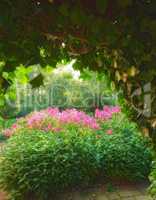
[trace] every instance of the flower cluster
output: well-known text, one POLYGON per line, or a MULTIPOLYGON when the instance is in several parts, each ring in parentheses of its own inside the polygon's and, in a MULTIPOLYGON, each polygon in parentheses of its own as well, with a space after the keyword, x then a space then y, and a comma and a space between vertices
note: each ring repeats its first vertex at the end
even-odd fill
POLYGON ((92 117, 81 111, 79 111, 75 109, 68 109, 61 112, 59 109, 55 108, 48 108, 48 109, 38 112, 36 112, 27 117, 27 123, 30 128, 35 127, 39 127, 43 125, 43 122, 47 121, 51 119, 57 121, 57 122, 60 126, 66 124, 75 124, 80 125, 93 129, 98 129, 100 128, 94 117, 92 117))
POLYGON ((108 120, 112 118, 113 114, 118 113, 122 112, 121 111, 121 110, 119 106, 109 107, 110 106, 105 106, 104 105, 103 110, 96 109, 95 112, 95 118, 99 120, 106 121, 104 120, 108 120))
MULTIPOLYGON (((77 125, 81 127, 85 127, 94 130, 99 130, 100 128, 100 121, 103 121, 111 119, 114 113, 118 113, 121 112, 120 107, 116 106, 112 107, 105 106, 102 110, 96 109, 95 113, 95 117, 90 116, 85 113, 86 112, 75 110, 77 109, 67 109, 63 111, 61 111, 57 108, 50 108, 43 110, 34 112, 28 115, 24 118, 20 118, 15 124, 13 124, 11 128, 7 129, 3 132, 6 137, 10 137, 13 134, 19 130, 23 128, 34 129, 42 130, 46 132, 50 131, 53 132, 58 132, 62 130, 66 125, 72 124, 77 125)), ((112 134, 112 130, 109 130, 105 133, 109 134, 112 134)))
POLYGON ((76 109, 68 109, 70 110, 66 110, 62 112, 59 116, 59 120, 61 123, 66 124, 67 122, 67 124, 71 123, 75 124, 79 124, 86 127, 93 129, 99 129, 100 127, 96 121, 96 119, 95 118, 88 115, 81 111, 77 111, 76 109))
POLYGON ((21 128, 17 123, 14 124, 10 127, 12 128, 5 129, 3 132, 3 134, 7 137, 9 137, 13 135, 17 130, 21 128))

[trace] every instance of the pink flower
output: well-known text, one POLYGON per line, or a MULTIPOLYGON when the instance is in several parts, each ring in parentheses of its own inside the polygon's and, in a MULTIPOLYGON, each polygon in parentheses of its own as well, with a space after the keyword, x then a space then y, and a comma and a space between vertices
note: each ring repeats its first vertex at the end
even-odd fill
POLYGON ((50 108, 43 110, 34 112, 28 115, 24 118, 18 119, 16 123, 12 125, 12 127, 4 132, 8 136, 13 134, 18 128, 24 127, 29 129, 33 129, 42 130, 46 132, 50 131, 54 132, 58 132, 62 130, 66 124, 72 124, 80 126, 90 128, 88 129, 96 130, 100 129, 100 126, 97 120, 97 119, 101 119, 101 120, 105 119, 109 119, 111 116, 110 112, 102 111, 97 109, 95 113, 96 118, 92 116, 87 115, 85 112, 74 109, 67 109, 63 111, 61 111, 57 108, 50 108))
POLYGON ((113 114, 121 112, 121 110, 119 106, 109 107, 110 106, 105 106, 104 105, 103 110, 96 109, 95 112, 95 118, 103 121, 108 120, 112 118, 113 114))
POLYGON ((92 129, 96 129, 99 130, 100 129, 100 125, 96 123, 92 123, 91 127, 92 129))
POLYGON ((14 132, 10 129, 6 129, 3 131, 3 135, 6 137, 9 137, 13 135, 14 132))
POLYGON ((60 132, 62 129, 58 127, 52 129, 56 134, 56 132, 60 132))
POLYGON ((27 119, 27 123, 30 127, 31 126, 34 124, 40 124, 47 116, 46 112, 42 111, 40 112, 35 112, 28 116, 27 119))
POLYGON ((99 119, 100 120, 107 120, 111 118, 112 118, 112 112, 111 114, 110 110, 105 110, 107 109, 103 110, 96 109, 95 114, 95 118, 99 119))
POLYGON ((112 108, 112 113, 120 113, 121 112, 121 108, 119 106, 115 106, 113 107, 112 108))
POLYGON ((47 127, 49 130, 52 129, 52 125, 50 124, 49 123, 47 127))
POLYGON ((59 115, 60 113, 59 109, 57 108, 47 108, 49 109, 45 110, 48 114, 49 115, 52 117, 55 117, 59 115))
POLYGON ((12 127, 14 129, 16 129, 18 127, 17 124, 13 124, 12 127))
POLYGON ((110 129, 105 132, 109 135, 110 135, 114 132, 110 129))
POLYGON ((107 106, 104 106, 103 109, 103 111, 108 112, 108 113, 111 112, 111 107, 107 106))

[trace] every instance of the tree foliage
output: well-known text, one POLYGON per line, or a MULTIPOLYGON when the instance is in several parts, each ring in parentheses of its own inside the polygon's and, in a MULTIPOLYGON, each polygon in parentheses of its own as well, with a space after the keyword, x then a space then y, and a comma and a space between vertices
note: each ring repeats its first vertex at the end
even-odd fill
MULTIPOLYGON (((155 92, 156 72, 155 64, 156 52, 156 0, 69 0, 1 0, 0 5, 0 11, 1 15, 0 22, 0 58, 2 62, 0 64, 0 77, 1 97, 3 96, 11 82, 3 75, 7 73, 14 73, 14 69, 21 64, 26 66, 39 63, 44 67, 48 64, 55 66, 57 62, 63 59, 67 61, 73 58, 77 59, 75 66, 80 69, 87 67, 100 72, 107 71, 111 78, 124 89, 125 95, 131 104, 131 96, 136 88, 142 89, 147 82, 151 82, 153 96, 155 92)), ((141 95, 135 102, 137 107, 143 108, 143 99, 141 95)), ((41 76, 31 83, 39 85, 42 80, 41 76)), ((155 110, 153 108, 152 119, 154 119, 155 110)), ((3 106, 3 99, 1 98, 0 103, 3 106)))

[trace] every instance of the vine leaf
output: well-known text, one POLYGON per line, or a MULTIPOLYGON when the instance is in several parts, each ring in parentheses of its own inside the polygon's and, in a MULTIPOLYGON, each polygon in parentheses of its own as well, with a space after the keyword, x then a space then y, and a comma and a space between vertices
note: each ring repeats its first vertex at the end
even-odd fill
POLYGON ((99 13, 104 14, 106 10, 107 6, 108 0, 97 0, 96 3, 97 9, 101 12, 99 13))
POLYGON ((43 82, 44 78, 42 74, 40 74, 32 80, 31 79, 30 83, 32 87, 33 88, 37 88, 41 86, 42 84, 43 86, 43 82))
POLYGON ((132 4, 132 0, 118 0, 119 5, 123 8, 125 8, 131 5, 132 4))

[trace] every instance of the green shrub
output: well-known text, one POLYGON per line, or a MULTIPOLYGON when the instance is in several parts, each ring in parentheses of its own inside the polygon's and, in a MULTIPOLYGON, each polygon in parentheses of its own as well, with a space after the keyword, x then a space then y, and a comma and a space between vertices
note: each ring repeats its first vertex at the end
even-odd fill
POLYGON ((154 160, 152 164, 152 169, 149 177, 151 184, 149 188, 149 192, 151 195, 152 196, 156 198, 156 163, 155 158, 156 156, 154 152, 153 158, 154 156, 154 160))
POLYGON ((132 132, 131 133, 129 129, 128 129, 123 130, 118 134, 105 135, 101 135, 99 142, 97 144, 97 151, 100 158, 101 174, 110 178, 120 179, 133 181, 145 179, 149 175, 151 162, 151 150, 148 146, 148 141, 143 139, 141 136, 132 132))
POLYGON ((0 132, 0 143, 3 142, 4 142, 8 139, 3 135, 5 134, 1 134, 0 132))
POLYGON ((11 125, 15 123, 16 121, 16 119, 15 118, 5 119, 1 117, 0 118, 0 130, 5 129, 11 127, 11 125))
POLYGON ((152 159, 151 150, 148 146, 150 147, 150 141, 142 137, 136 124, 136 123, 130 121, 123 113, 121 113, 112 116, 112 119, 102 122, 101 125, 102 129, 97 131, 97 134, 101 137, 98 146, 99 155, 101 156, 101 166, 105 175, 109 177, 114 178, 133 180, 137 180, 147 178, 150 172, 150 167, 152 159), (103 135, 103 132, 108 133, 103 135), (109 134, 109 137, 106 135, 109 134))
POLYGON ((3 132, 4 129, 10 128, 13 123, 15 123, 16 119, 3 119, 0 115, 0 142, 3 142, 7 139, 2 132, 3 132))
POLYGON ((103 134, 93 131, 89 129, 76 126, 71 124, 64 130, 58 133, 46 132, 35 130, 27 130, 23 129, 20 133, 14 135, 9 139, 5 149, 2 153, 0 161, 0 184, 1 188, 7 191, 11 194, 11 199, 30 199, 30 195, 33 194, 34 199, 45 199, 47 200, 51 193, 62 190, 69 187, 88 184, 99 177, 121 178, 127 180, 136 180, 145 178, 149 175, 151 160, 151 152, 148 146, 148 142, 138 135, 130 132, 126 130, 117 134, 112 134, 110 135, 103 131, 103 134))
MULTIPOLYGON (((113 118, 105 121, 102 121, 100 124, 102 128, 102 132, 110 129, 112 130, 113 134, 116 134, 124 132, 126 129, 130 134, 130 135, 134 133, 136 133, 140 134, 139 131, 137 124, 129 120, 127 116, 123 113, 122 112, 117 114, 116 114, 111 117, 113 118)), ((101 132, 100 130, 99 132, 101 132)))
POLYGON ((4 126, 4 120, 0 115, 0 130, 2 130, 4 126))
POLYGON ((75 128, 70 127, 70 131, 66 130, 65 133, 56 134, 48 133, 37 131, 31 131, 31 132, 27 130, 22 133, 16 135, 11 138, 8 143, 2 157, 0 167, 0 184, 5 190, 10 192, 13 195, 12 198, 19 199, 23 199, 31 193, 35 194, 35 199, 47 199, 50 193, 58 190, 59 191, 64 188, 73 186, 79 184, 88 184, 97 174, 98 163, 96 160, 96 152, 94 143, 95 141, 95 135, 90 133, 89 130, 83 131, 82 133, 75 128))
POLYGON ((5 139, 5 137, 2 133, 2 131, 4 127, 4 120, 0 115, 0 142, 3 142, 5 139))

